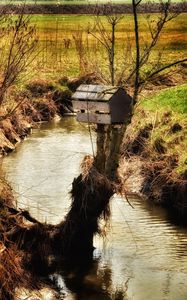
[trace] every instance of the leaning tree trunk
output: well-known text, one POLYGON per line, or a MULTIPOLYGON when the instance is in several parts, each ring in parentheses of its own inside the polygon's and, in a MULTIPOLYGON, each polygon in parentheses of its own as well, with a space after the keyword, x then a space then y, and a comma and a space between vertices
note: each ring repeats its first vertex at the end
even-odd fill
POLYGON ((118 180, 118 170, 120 155, 120 151, 123 139, 126 129, 127 125, 126 124, 120 125, 99 125, 101 124, 97 125, 97 138, 96 142, 97 146, 97 151, 96 156, 93 163, 94 165, 101 174, 105 175, 107 179, 113 182, 119 181, 118 180))

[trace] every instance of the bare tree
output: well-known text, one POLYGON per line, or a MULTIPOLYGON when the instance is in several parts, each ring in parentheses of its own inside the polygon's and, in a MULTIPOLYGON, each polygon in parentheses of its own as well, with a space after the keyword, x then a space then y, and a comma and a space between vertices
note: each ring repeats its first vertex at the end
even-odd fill
POLYGON ((155 17, 155 14, 147 14, 146 17, 149 38, 143 43, 139 26, 139 16, 138 9, 143 0, 132 0, 132 5, 134 24, 134 37, 135 43, 133 48, 128 39, 126 42, 126 51, 125 60, 129 62, 129 63, 120 67, 121 74, 120 78, 116 78, 116 53, 115 49, 116 45, 116 32, 117 26, 123 17, 123 16, 114 12, 114 6, 111 4, 97 7, 94 18, 94 25, 88 31, 103 47, 106 51, 108 57, 108 61, 110 76, 110 81, 111 85, 118 84, 125 86, 126 88, 133 85, 133 90, 132 94, 135 105, 137 101, 138 95, 140 91, 150 80, 161 72, 187 60, 186 58, 165 64, 162 59, 163 50, 157 52, 157 57, 155 56, 154 61, 151 60, 153 52, 158 44, 160 38, 163 30, 169 22, 178 16, 180 12, 174 10, 171 4, 171 0, 160 0, 159 8, 160 12, 155 17), (105 18, 100 18, 103 14, 105 18))
POLYGON ((134 22, 135 44, 136 54, 135 64, 126 80, 126 84, 134 77, 134 87, 133 98, 134 104, 136 104, 139 92, 143 85, 152 78, 157 75, 164 70, 183 62, 187 61, 187 58, 173 62, 170 63, 163 66, 161 60, 162 52, 158 52, 158 59, 155 59, 154 64, 152 61, 152 66, 150 70, 146 72, 142 71, 144 66, 149 63, 149 60, 153 50, 158 43, 159 39, 164 28, 168 22, 177 17, 181 13, 177 12, 173 12, 171 9, 171 0, 164 1, 160 0, 160 12, 158 18, 156 22, 152 22, 149 14, 147 17, 147 24, 149 29, 150 37, 151 37, 150 42, 146 42, 143 46, 143 50, 140 46, 140 35, 138 19, 138 8, 142 1, 143 0, 132 0, 132 3, 134 22))
POLYGON ((121 20, 122 16, 113 13, 113 6, 111 5, 107 5, 109 6, 104 6, 103 10, 99 9, 97 9, 94 17, 94 26, 88 30, 88 33, 92 35, 105 49, 108 57, 109 66, 110 78, 110 82, 113 86, 115 83, 115 56, 116 36, 115 38, 116 27, 121 20), (110 30, 107 30, 107 26, 105 25, 103 20, 100 17, 100 11, 105 18, 110 28, 110 30))
POLYGON ((76 33, 76 35, 73 35, 73 39, 75 44, 75 48, 78 56, 79 62, 79 69, 81 73, 83 73, 87 72, 88 61, 86 47, 85 49, 84 41, 83 37, 84 33, 83 29, 82 29, 79 27, 76 33))
MULTIPOLYGON (((133 83, 133 89, 132 93, 133 103, 133 108, 136 103, 141 89, 145 83, 153 77, 157 75, 162 71, 187 60, 185 59, 176 61, 163 66, 161 59, 162 57, 162 53, 158 52, 158 57, 152 65, 151 69, 145 71, 150 62, 150 58, 153 51, 158 42, 163 29, 167 23, 178 16, 179 12, 173 12, 170 10, 171 6, 171 1, 169 0, 164 1, 160 0, 160 12, 156 21, 157 22, 151 22, 149 18, 147 18, 147 23, 150 35, 150 39, 144 45, 140 44, 140 35, 138 15, 138 7, 143 0, 132 0, 132 4, 134 21, 134 25, 135 45, 134 50, 130 47, 133 53, 127 52, 130 56, 131 64, 131 68, 126 70, 126 76, 125 80, 121 81, 126 88, 133 83)), ((119 158, 120 147, 126 130, 127 125, 131 122, 131 115, 124 125, 109 126, 105 125, 97 125, 97 155, 95 161, 96 166, 112 180, 116 180, 117 176, 117 169, 119 158)), ((121 20, 123 16, 114 14, 112 5, 108 5, 106 10, 103 11, 103 15, 107 18, 107 26, 100 17, 100 13, 98 10, 95 16, 95 23, 93 28, 89 32, 106 50, 108 57, 110 76, 110 82, 113 86, 116 82, 115 77, 115 47, 116 43, 115 34, 117 25, 121 20), (109 24, 110 30, 106 30, 109 24)))
POLYGON ((0 73, 1 77, 0 86, 0 105, 2 105, 5 100, 6 93, 9 89, 12 86, 18 81, 23 73, 31 63, 34 57, 34 50, 36 46, 37 42, 35 35, 35 26, 31 26, 30 20, 29 16, 24 14, 25 4, 22 5, 21 13, 18 15, 7 15, 5 10, 1 12, 0 20, 1 24, 0 33, 0 44, 1 48, 0 52, 1 54, 0 73))

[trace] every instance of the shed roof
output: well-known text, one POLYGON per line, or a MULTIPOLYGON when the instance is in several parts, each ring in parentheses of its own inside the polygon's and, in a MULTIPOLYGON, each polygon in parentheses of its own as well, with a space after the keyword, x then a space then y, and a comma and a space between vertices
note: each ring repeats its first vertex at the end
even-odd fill
POLYGON ((81 84, 76 91, 72 96, 72 99, 77 100, 90 101, 88 100, 95 101, 103 101, 101 102, 109 101, 119 88, 119 87, 110 86, 96 85, 87 85, 81 84))

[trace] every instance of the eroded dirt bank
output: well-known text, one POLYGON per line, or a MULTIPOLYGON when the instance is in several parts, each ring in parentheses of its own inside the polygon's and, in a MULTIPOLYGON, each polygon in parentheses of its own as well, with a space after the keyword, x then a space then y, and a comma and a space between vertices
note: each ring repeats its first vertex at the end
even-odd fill
POLYGON ((131 192, 136 193, 157 205, 163 206, 173 214, 173 219, 179 224, 183 224, 187 225, 187 170, 185 154, 186 145, 185 141, 186 131, 187 130, 185 118, 183 120, 177 119, 176 115, 168 112, 168 111, 161 114, 161 119, 159 120, 152 119, 152 123, 143 110, 139 113, 142 117, 143 123, 141 127, 136 124, 137 120, 133 120, 131 125, 129 127, 123 143, 121 163, 120 168, 120 172, 124 182, 124 187, 131 192), (162 135, 162 136, 157 135, 159 130, 162 135))
POLYGON ((13 89, 10 96, 11 100, 11 105, 8 103, 1 107, 0 112, 0 156, 8 153, 14 150, 17 144, 31 132, 32 127, 36 127, 40 122, 52 120, 56 114, 62 116, 66 113, 71 113, 72 111, 71 96, 73 91, 82 83, 97 82, 97 77, 93 74, 89 74, 79 78, 71 79, 64 77, 59 80, 59 82, 52 82, 41 80, 32 81, 25 86, 23 90, 16 93, 13 89))
POLYGON ((177 161, 175 158, 168 156, 168 158, 161 157, 151 161, 147 153, 146 157, 133 154, 129 155, 122 156, 120 168, 120 173, 124 182, 124 189, 127 195, 132 194, 140 196, 140 202, 143 198, 157 205, 165 207, 169 212, 173 221, 180 225, 187 225, 187 202, 186 198, 187 190, 187 177, 185 172, 180 176, 176 177, 172 175, 173 170, 177 163, 177 161))

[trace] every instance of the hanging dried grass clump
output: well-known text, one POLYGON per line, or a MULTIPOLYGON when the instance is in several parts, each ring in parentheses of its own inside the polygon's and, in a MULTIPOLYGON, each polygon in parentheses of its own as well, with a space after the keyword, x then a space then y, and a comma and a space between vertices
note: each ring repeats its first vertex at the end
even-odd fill
POLYGON ((10 248, 6 248, 2 242, 0 245, 0 295, 0 299, 4 300, 5 299, 14 299, 14 294, 15 288, 19 286, 20 285, 25 285, 28 281, 28 277, 24 272, 21 261, 22 259, 21 253, 17 249, 15 245, 10 248))
POLYGON ((110 182, 106 176, 102 174, 94 167, 93 163, 94 159, 90 156, 86 155, 81 165, 82 172, 78 178, 74 179, 72 186, 72 190, 71 193, 73 202, 78 199, 81 201, 80 205, 81 209, 85 210, 86 214, 91 217, 95 216, 97 219, 97 221, 102 218, 106 221, 108 221, 110 217, 110 207, 109 202, 115 191, 115 186, 110 182), (81 189, 81 194, 80 192, 81 189))
POLYGON ((60 231, 61 241, 63 245, 64 253, 68 255, 72 254, 72 252, 81 253, 85 251, 93 250, 93 236, 97 233, 101 233, 100 226, 100 220, 103 218, 106 224, 109 220, 110 216, 110 200, 114 193, 114 187, 112 183, 108 180, 106 176, 98 172, 96 168, 92 165, 93 160, 90 156, 86 156, 83 161, 81 166, 82 168, 82 173, 78 177, 73 180, 71 193, 72 201, 70 210, 64 222, 58 225, 61 227, 60 231))

